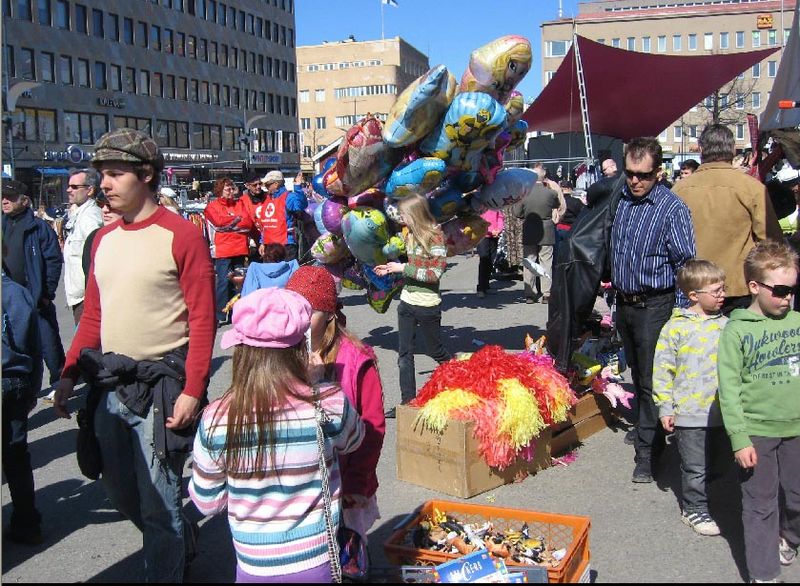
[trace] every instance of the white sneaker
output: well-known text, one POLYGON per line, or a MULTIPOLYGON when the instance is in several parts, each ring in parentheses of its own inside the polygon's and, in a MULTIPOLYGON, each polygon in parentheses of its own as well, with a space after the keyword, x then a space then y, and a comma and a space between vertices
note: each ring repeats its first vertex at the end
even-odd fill
POLYGON ((56 391, 55 388, 51 388, 50 392, 41 400, 43 401, 50 404, 54 403, 54 399, 56 391))
POLYGON ((797 548, 792 546, 782 537, 779 542, 779 553, 780 563, 785 566, 791 565, 795 560, 797 556, 797 548))
POLYGON ((720 535, 720 529, 716 523, 707 512, 699 512, 689 513, 683 512, 681 515, 681 519, 683 523, 691 527, 698 534, 706 536, 715 536, 720 535))

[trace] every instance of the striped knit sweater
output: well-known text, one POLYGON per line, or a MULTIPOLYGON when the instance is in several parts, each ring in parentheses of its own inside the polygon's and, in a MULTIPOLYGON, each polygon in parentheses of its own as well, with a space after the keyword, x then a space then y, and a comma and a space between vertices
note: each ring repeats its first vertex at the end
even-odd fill
POLYGON ((444 236, 439 230, 430 241, 430 252, 427 252, 418 242, 412 245, 407 242, 407 252, 408 260, 403 271, 403 275, 406 280, 404 290, 413 293, 431 293, 439 297, 439 281, 447 266, 447 251, 444 236))
MULTIPOLYGON (((249 574, 259 576, 277 576, 296 573, 315 568, 328 562, 326 531, 316 435, 315 412, 313 405, 291 398, 279 415, 275 455, 276 469, 270 469, 263 479, 226 470, 221 453, 226 437, 227 405, 222 399, 213 402, 203 413, 194 445, 192 478, 189 487, 190 497, 204 515, 217 514, 226 508, 239 567, 249 574), (221 424, 211 431, 217 410, 221 410, 221 424)), ((334 522, 338 525, 340 512, 341 478, 336 455, 353 452, 362 442, 364 431, 363 423, 342 392, 335 392, 322 400, 322 407, 332 420, 323 426, 325 438, 325 456, 329 470, 334 522)), ((268 466, 273 461, 267 457, 268 466)))

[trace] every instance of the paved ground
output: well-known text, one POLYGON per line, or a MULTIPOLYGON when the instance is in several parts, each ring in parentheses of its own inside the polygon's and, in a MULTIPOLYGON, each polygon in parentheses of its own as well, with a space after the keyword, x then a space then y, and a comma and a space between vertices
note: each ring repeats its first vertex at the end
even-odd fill
MULTIPOLYGON (((590 516, 592 524, 590 537, 592 577, 599 582, 727 582, 743 580, 744 573, 738 485, 732 472, 711 484, 712 513, 722 528, 723 536, 710 538, 696 535, 680 521, 676 496, 680 490, 677 452, 671 445, 652 485, 632 485, 633 448, 624 444, 621 430, 607 429, 592 437, 579 449, 577 461, 569 466, 550 468, 520 483, 509 485, 470 499, 475 503, 590 516)), ((109 506, 100 483, 87 481, 79 473, 74 455, 76 420, 55 420, 51 408, 41 403, 32 414, 30 439, 39 507, 44 517, 45 544, 32 548, 3 543, 2 578, 4 582, 125 582, 141 580, 140 533, 109 506)), ((478 257, 457 257, 444 278, 444 333, 453 352, 474 350, 473 340, 496 343, 512 350, 522 349, 525 332, 535 334, 544 326, 547 306, 522 304, 520 281, 494 283, 499 292, 480 301, 474 294, 478 257)), ((374 564, 386 564, 381 545, 398 521, 428 498, 451 498, 395 479, 396 422, 390 419, 379 469, 380 488, 377 496, 383 516, 369 536, 374 564)), ((348 291, 343 295, 349 326, 378 352, 387 409, 399 402, 396 361, 396 305, 380 316, 367 307, 361 295, 348 291)), ((234 575, 234 560, 226 520, 220 517, 201 521, 200 552, 187 577, 194 582, 231 582, 234 575)), ((230 379, 230 352, 217 349, 214 355, 211 397, 220 396, 230 379)), ((418 384, 422 384, 435 364, 425 356, 417 356, 418 384)), ((64 308, 60 312, 63 339, 67 344, 72 336, 71 316, 64 308)), ((783 580, 800 581, 800 563, 783 571, 783 580)), ((4 524, 10 515, 7 489, 4 483, 2 497, 4 524)), ((186 512, 197 517, 196 509, 187 501, 186 512)), ((81 400, 73 398, 73 411, 81 400)))

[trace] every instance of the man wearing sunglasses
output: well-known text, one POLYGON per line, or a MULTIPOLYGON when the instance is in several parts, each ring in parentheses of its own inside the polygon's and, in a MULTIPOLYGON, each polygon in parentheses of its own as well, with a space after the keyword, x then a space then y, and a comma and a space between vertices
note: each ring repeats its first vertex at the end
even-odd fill
POLYGON ((648 483, 653 481, 653 465, 664 448, 664 435, 653 398, 652 379, 654 353, 660 331, 669 318, 676 300, 676 272, 685 262, 695 256, 694 232, 689 211, 685 203, 657 180, 662 161, 662 150, 657 138, 635 138, 626 145, 624 161, 626 179, 611 229, 611 261, 612 283, 617 292, 618 314, 617 328, 622 337, 627 361, 630 365, 637 398, 638 412, 634 441, 636 453, 632 482, 648 483))
POLYGON ((69 203, 78 207, 69 217, 66 224, 67 234, 64 247, 65 281, 65 293, 68 306, 72 309, 74 321, 77 326, 83 312, 83 303, 85 292, 86 275, 84 273, 82 260, 84 245, 88 235, 103 225, 102 212, 95 199, 99 191, 100 174, 93 168, 71 170, 67 190, 69 203))
POLYGON ((735 154, 735 142, 733 133, 728 127, 720 124, 711 124, 704 129, 698 140, 701 156, 701 164, 694 173, 684 178, 675 186, 674 191, 690 209, 695 232, 698 257, 713 262, 725 271, 728 294, 722 310, 726 316, 735 308, 747 308, 750 304, 750 293, 742 269, 746 256, 756 243, 768 238, 780 241, 782 237, 781 229, 765 185, 756 179, 736 169, 732 165, 735 154))

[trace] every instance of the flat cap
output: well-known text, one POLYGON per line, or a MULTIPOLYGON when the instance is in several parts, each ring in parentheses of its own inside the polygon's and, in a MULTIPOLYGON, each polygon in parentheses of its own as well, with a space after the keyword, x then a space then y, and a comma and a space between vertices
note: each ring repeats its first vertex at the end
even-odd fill
POLYGON ((28 195, 29 190, 25 183, 12 179, 4 179, 2 181, 2 195, 14 197, 22 195, 28 195))
POLYGON ((278 170, 271 170, 261 179, 261 183, 268 184, 276 182, 284 183, 284 177, 282 173, 278 170))
POLYGON ((106 161, 120 161, 132 163, 151 163, 159 172, 164 166, 164 159, 157 144, 151 137, 140 131, 128 128, 118 128, 103 135, 94 146, 95 152, 93 160, 93 165, 106 161))

